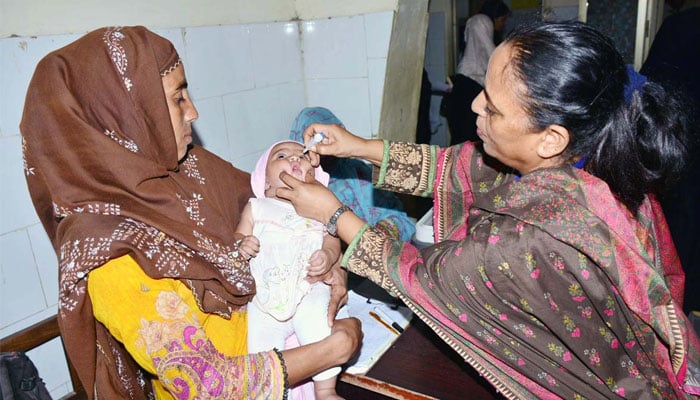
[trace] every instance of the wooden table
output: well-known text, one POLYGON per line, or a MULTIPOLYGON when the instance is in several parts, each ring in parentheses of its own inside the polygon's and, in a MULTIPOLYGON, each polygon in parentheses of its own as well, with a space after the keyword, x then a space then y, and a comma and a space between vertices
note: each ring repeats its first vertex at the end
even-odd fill
POLYGON ((430 399, 453 400, 498 400, 502 399, 490 385, 453 350, 448 346, 423 323, 415 317, 412 323, 390 348, 365 375, 342 374, 337 386, 337 393, 347 399, 377 400, 396 399, 417 400, 430 399))

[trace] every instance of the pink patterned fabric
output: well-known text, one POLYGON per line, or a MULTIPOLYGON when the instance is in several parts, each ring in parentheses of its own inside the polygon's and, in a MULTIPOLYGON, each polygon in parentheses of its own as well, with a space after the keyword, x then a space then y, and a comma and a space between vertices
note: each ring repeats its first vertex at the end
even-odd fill
POLYGON ((353 242, 344 261, 348 268, 398 293, 407 304, 507 398, 593 398, 666 399, 689 398, 698 393, 700 378, 698 349, 700 344, 679 303, 683 282, 682 272, 657 201, 649 197, 634 216, 614 198, 603 181, 570 166, 535 171, 516 180, 508 170, 483 158, 480 150, 471 143, 438 151, 415 145, 393 143, 379 175, 386 177, 379 187, 413 193, 427 181, 435 196, 435 233, 439 243, 423 250, 392 240, 369 227, 353 242))

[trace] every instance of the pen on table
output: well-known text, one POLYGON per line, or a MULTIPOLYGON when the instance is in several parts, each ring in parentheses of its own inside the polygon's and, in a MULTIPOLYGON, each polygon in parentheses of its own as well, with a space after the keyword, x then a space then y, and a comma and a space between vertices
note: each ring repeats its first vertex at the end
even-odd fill
POLYGON ((374 311, 384 320, 389 324, 397 331, 402 334, 404 330, 402 326, 395 321, 385 313, 379 308, 378 307, 374 307, 374 311))
POLYGON ((393 333, 397 335, 401 334, 387 322, 382 319, 379 315, 372 311, 369 311, 369 315, 379 322, 382 325, 388 329, 393 333))

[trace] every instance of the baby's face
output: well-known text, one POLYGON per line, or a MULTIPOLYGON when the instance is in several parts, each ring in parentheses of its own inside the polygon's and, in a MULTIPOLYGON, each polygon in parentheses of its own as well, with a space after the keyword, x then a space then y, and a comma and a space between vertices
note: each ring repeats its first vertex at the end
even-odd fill
POLYGON ((274 197, 275 190, 279 187, 287 187, 279 178, 280 173, 284 171, 298 179, 304 181, 308 181, 314 174, 314 169, 311 164, 310 159, 308 154, 303 154, 304 145, 294 142, 284 142, 274 146, 270 153, 267 163, 266 170, 266 197, 274 197))

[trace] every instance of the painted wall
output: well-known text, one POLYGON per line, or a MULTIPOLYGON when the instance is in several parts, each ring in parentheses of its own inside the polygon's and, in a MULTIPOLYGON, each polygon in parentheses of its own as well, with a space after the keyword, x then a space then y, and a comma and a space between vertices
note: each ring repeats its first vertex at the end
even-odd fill
POLYGON ((0 37, 74 33, 83 33, 102 26, 119 25, 146 25, 153 29, 164 28, 243 24, 248 23, 319 19, 329 17, 346 16, 396 10, 397 0, 253 0, 126 0, 117 2, 106 0, 1 0, 0 5, 0 37))
MULTIPOLYGON (((321 105, 332 109, 351 131, 366 137, 375 135, 378 129, 388 49, 394 16, 393 1, 361 1, 344 3, 339 1, 228 1, 241 7, 234 15, 250 21, 241 22, 219 12, 221 1, 198 1, 196 7, 186 7, 194 2, 177 1, 147 10, 138 2, 121 3, 118 9, 103 1, 83 1, 68 11, 48 3, 30 0, 1 0, 2 29, 18 35, 0 37, 0 87, 4 88, 0 101, 0 178, 3 183, 3 194, 0 198, 0 338, 19 330, 55 313, 57 309, 57 264, 56 257, 31 204, 23 174, 19 126, 26 90, 36 64, 45 54, 76 39, 94 26, 116 23, 147 25, 173 42, 184 61, 192 95, 201 116, 194 126, 197 137, 204 146, 242 169, 250 171, 261 152, 272 142, 286 138, 296 113, 304 106, 321 105), (54 13, 75 14, 68 23, 53 23, 63 18, 50 18, 54 13), (106 5, 104 9, 95 7, 93 3, 106 5), (25 26, 15 21, 32 21, 25 26), (208 10, 206 18, 198 15, 208 10), (112 13, 115 19, 105 20, 112 13)), ((29 352, 55 399, 69 391, 69 376, 60 341, 56 340, 29 352)))

